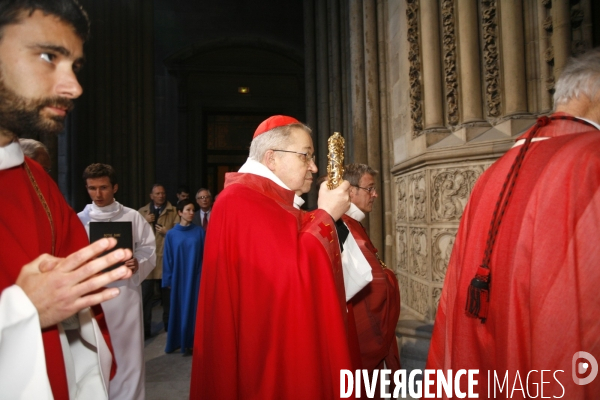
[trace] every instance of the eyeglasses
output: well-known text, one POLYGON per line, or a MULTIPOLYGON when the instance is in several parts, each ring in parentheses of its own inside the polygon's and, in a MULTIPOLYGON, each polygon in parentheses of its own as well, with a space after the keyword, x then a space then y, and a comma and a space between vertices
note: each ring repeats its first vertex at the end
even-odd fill
POLYGON ((302 156, 304 156, 300 158, 307 164, 308 164, 312 161, 313 163, 317 163, 315 162, 316 158, 316 155, 314 154, 311 156, 308 155, 308 153, 303 153, 294 151, 282 150, 274 149, 270 149, 273 151, 284 152, 298 154, 302 156))
POLYGON ((354 187, 365 190, 366 191, 371 195, 374 193, 376 193, 376 188, 374 187, 365 188, 355 185, 353 185, 354 187))
POLYGON ((198 199, 201 200, 209 199, 212 197, 210 196, 200 196, 196 197, 197 201, 198 199))

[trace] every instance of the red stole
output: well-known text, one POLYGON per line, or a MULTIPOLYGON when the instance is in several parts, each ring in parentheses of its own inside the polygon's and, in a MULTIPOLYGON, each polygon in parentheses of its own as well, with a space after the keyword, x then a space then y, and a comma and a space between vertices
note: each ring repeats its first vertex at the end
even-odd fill
MULTIPOLYGON (((16 281, 22 267, 44 253, 52 253, 52 237, 49 219, 23 165, 0 171, 0 183, 5 189, 0 197, 0 242, 4 248, 9 250, 0 252, 0 290, 13 285, 16 281)), ((26 158, 26 162, 30 169, 40 190, 44 197, 52 216, 56 238, 55 253, 56 257, 64 257, 89 244, 85 230, 74 211, 67 204, 55 183, 40 165, 26 158)), ((55 399, 69 399, 69 394, 63 355, 57 327, 53 326, 43 330, 42 337, 44 345, 47 372, 55 399)), ((100 321, 107 344, 111 347, 106 325, 100 321)), ((101 313, 101 309, 98 305, 93 311, 101 313)))

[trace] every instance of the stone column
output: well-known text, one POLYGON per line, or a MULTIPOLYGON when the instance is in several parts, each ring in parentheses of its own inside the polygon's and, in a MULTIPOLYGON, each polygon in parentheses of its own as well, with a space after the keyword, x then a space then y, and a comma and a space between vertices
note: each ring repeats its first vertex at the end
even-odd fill
POLYGON ((439 5, 437 0, 421 0, 420 29, 422 40, 422 58, 424 97, 424 129, 444 127, 444 120, 442 102, 443 95, 442 80, 442 64, 440 59, 439 10, 439 5))
POLYGON ((571 54, 571 33, 570 10, 570 0, 552 0, 552 13, 553 27, 552 42, 554 57, 554 75, 555 81, 558 79, 571 54))
POLYGON ((388 106, 387 95, 388 91, 387 78, 387 67, 388 59, 387 54, 385 21, 387 20, 387 13, 385 12, 387 5, 385 0, 377 0, 377 22, 379 81, 380 109, 381 155, 381 167, 380 171, 381 189, 379 195, 379 200, 383 207, 382 215, 383 219, 383 241, 384 246, 379 248, 380 256, 388 266, 393 266, 394 254, 394 241, 395 227, 393 217, 394 204, 392 199, 393 187, 391 176, 391 166, 393 154, 393 146, 390 138, 388 126, 388 106))
POLYGON ((350 32, 350 51, 351 73, 351 86, 350 91, 351 97, 352 119, 352 148, 353 154, 352 161, 362 163, 367 162, 366 118, 365 107, 365 77, 364 58, 362 0, 349 0, 350 32))
POLYGON ((304 62, 305 68, 305 91, 306 113, 306 123, 312 127, 316 127, 317 116, 316 99, 316 58, 315 39, 314 0, 304 0, 304 30, 305 58, 304 62))
POLYGON ((549 47, 550 43, 547 32, 544 26, 545 21, 548 14, 547 9, 541 1, 537 3, 537 23, 539 39, 539 63, 541 84, 540 85, 540 98, 539 107, 543 112, 552 109, 552 96, 549 90, 549 85, 551 85, 552 69, 550 65, 545 61, 546 52, 549 47))
POLYGON ((340 29, 340 11, 339 0, 327 0, 328 22, 330 50, 329 80, 330 82, 330 100, 331 98, 330 111, 331 116, 330 127, 331 131, 326 133, 327 137, 336 131, 343 133, 342 127, 342 100, 341 77, 340 29))
POLYGON ((461 122, 465 123, 483 120, 480 62, 477 5, 477 0, 457 0, 457 12, 458 16, 457 21, 460 76, 461 122))
POLYGON ((527 90, 525 70, 524 44, 523 21, 523 13, 522 0, 503 0, 500 4, 501 37, 502 43, 502 54, 504 101, 505 109, 503 114, 507 115, 527 113, 527 90))
POLYGON ((317 68, 316 72, 317 82, 317 107, 318 111, 317 124, 316 148, 318 159, 318 165, 321 170, 326 169, 327 161, 327 146, 328 132, 330 131, 329 88, 329 57, 328 48, 329 42, 327 22, 327 13, 326 2, 322 1, 316 1, 316 54, 317 68))
MULTIPOLYGON (((367 146, 367 164, 376 169, 381 171, 381 148, 380 123, 379 78, 377 30, 377 13, 376 0, 364 0, 363 7, 364 35, 364 45, 366 100, 367 146)), ((374 203, 373 209, 369 216, 369 236, 376 248, 382 248, 383 243, 382 236, 383 219, 382 218, 382 198, 374 203)), ((375 179, 376 187, 382 191, 381 180, 381 173, 375 179)))

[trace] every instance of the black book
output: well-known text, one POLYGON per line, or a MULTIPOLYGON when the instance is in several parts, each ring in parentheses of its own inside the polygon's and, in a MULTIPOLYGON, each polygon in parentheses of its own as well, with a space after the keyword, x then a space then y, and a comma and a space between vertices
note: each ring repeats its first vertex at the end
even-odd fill
MULTIPOLYGON (((103 238, 108 238, 112 237, 116 239, 117 243, 115 247, 99 255, 99 257, 103 256, 119 248, 129 249, 133 252, 132 221, 126 221, 124 222, 90 222, 89 226, 90 242, 91 243, 103 238)), ((106 272, 116 268, 123 263, 118 263, 105 269, 106 272)))

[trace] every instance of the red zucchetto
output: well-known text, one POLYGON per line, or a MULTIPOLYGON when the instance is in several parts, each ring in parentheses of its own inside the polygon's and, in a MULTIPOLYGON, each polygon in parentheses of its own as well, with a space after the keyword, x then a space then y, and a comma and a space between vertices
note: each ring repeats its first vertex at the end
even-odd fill
POLYGON ((276 115, 270 117, 262 122, 257 128, 253 136, 253 139, 261 134, 278 127, 296 123, 300 123, 299 121, 292 117, 281 115, 276 115))

